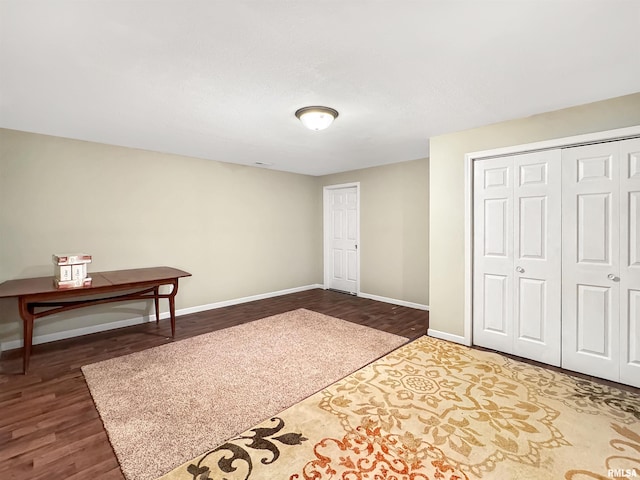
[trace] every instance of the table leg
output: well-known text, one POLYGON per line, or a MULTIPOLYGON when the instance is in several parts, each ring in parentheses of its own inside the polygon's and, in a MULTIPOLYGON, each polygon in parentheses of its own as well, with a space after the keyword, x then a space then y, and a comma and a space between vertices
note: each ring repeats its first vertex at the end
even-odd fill
POLYGON ((159 286, 156 286, 154 290, 155 314, 156 312, 156 323, 158 324, 160 319, 159 304, 159 286))
POLYGON ((175 338, 175 297, 170 295, 169 299, 170 313, 171 321, 171 325, 172 337, 175 338))
POLYGON ((23 336, 24 340, 23 355, 23 374, 26 374, 28 370, 32 346, 33 329, 34 321, 34 315, 33 310, 24 298, 19 298, 19 312, 23 322, 23 336))
POLYGON ((172 283, 173 287, 171 292, 168 297, 170 310, 171 325, 172 337, 175 338, 175 297, 178 291, 178 280, 179 279, 175 278, 172 283))

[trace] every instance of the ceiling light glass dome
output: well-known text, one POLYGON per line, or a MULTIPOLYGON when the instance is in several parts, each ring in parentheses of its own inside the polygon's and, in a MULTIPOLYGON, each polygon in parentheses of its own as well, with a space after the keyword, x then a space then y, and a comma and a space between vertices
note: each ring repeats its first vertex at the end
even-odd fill
POLYGON ((332 108, 321 106, 309 106, 298 109, 295 114, 300 120, 304 126, 315 131, 323 130, 330 126, 334 119, 338 117, 338 112, 332 108))

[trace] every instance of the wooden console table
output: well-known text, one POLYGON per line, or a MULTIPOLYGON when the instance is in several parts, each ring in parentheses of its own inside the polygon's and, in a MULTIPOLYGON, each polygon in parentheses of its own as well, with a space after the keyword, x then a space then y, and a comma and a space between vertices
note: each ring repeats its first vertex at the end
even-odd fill
POLYGON ((53 277, 43 277, 11 280, 0 284, 0 298, 17 297, 20 315, 23 321, 24 335, 23 364, 23 373, 27 373, 31 352, 34 320, 43 317, 82 307, 106 303, 154 298, 157 323, 159 319, 159 298, 169 299, 172 338, 175 334, 175 299, 178 289, 178 278, 192 276, 188 272, 168 267, 147 268, 91 273, 92 285, 87 287, 56 289, 53 277), (158 289, 164 285, 172 285, 172 291, 167 294, 161 294, 158 289), (115 295, 109 295, 115 292, 128 290, 136 291, 115 295), (89 295, 93 297, 88 299, 70 299, 89 295), (36 313, 36 308, 45 309, 36 313))

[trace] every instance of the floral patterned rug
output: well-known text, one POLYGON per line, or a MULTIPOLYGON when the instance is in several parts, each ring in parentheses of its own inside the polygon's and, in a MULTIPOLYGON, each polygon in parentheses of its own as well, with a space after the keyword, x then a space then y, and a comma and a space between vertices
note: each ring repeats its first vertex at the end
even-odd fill
POLYGON ((497 354, 476 350, 425 336, 404 346, 290 408, 165 475, 161 480, 263 480, 267 479, 312 480, 339 479, 344 480, 369 479, 373 480, 552 479, 578 480, 640 477, 640 393, 621 390, 513 360, 497 354))

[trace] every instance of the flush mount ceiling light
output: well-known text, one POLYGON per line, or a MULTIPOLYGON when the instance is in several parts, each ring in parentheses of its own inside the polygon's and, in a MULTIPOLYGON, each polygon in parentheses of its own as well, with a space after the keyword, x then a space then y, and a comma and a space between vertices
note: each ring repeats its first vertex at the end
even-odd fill
POLYGON ((330 126, 334 119, 338 117, 338 111, 332 108, 321 106, 309 106, 301 108, 295 112, 296 117, 302 122, 305 127, 316 131, 323 130, 330 126))

